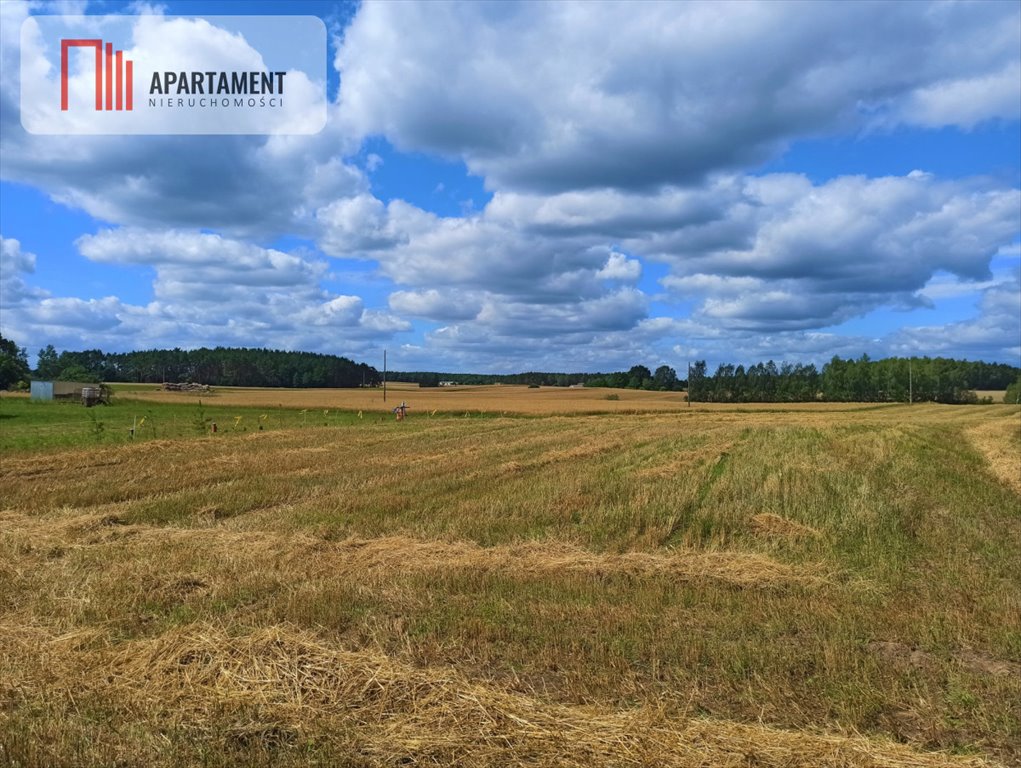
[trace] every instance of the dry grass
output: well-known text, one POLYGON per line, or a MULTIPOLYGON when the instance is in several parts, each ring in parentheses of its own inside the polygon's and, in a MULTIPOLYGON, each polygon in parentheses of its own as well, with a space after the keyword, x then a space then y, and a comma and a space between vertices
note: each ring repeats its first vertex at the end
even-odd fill
POLYGON ((986 458, 990 469, 999 479, 1021 495, 1021 417, 1016 412, 967 430, 967 436, 986 458))
POLYGON ((1009 454, 1016 408, 905 406, 869 409, 688 409, 670 414, 478 419, 414 417, 402 424, 376 419, 325 427, 5 455, 0 470, 0 759, 14 765, 389 765, 974 766, 1021 763, 1021 535, 1014 492, 997 480, 966 434, 1009 454))
POLYGON ((575 574, 599 577, 610 575, 641 579, 657 576, 677 581, 714 581, 746 588, 794 586, 820 586, 828 582, 820 566, 786 564, 759 553, 724 551, 673 550, 665 553, 629 552, 621 554, 597 553, 558 541, 532 542, 509 546, 482 547, 472 542, 447 542, 390 536, 370 539, 350 538, 336 544, 307 536, 274 534, 267 532, 223 532, 213 538, 204 529, 167 529, 128 524, 115 512, 56 520, 26 517, 12 510, 0 510, 0 523, 27 547, 71 547, 113 542, 137 550, 137 554, 171 543, 202 551, 203 557, 223 559, 240 550, 262 565, 272 560, 301 566, 303 578, 330 575, 337 578, 381 572, 393 579, 404 573, 458 569, 482 573, 497 572, 532 575, 575 574))
POLYGON ((753 516, 750 521, 753 529, 757 533, 767 538, 791 538, 795 539, 808 538, 816 538, 821 535, 819 531, 811 526, 805 525, 771 513, 762 513, 753 516))
MULTIPOLYGON (((209 404, 238 406, 360 410, 367 412, 386 412, 406 400, 412 418, 425 416, 434 412, 456 414, 526 414, 535 415, 605 413, 635 413, 676 412, 689 409, 684 392, 654 392, 626 389, 542 387, 499 385, 442 387, 421 389, 414 385, 397 383, 388 386, 388 399, 384 403, 382 389, 273 389, 218 387, 211 395, 157 391, 134 391, 123 396, 142 401, 168 403, 194 403, 201 399, 209 404)), ((763 411, 777 410, 823 412, 876 407, 871 405, 841 403, 745 404, 739 406, 695 403, 690 410, 713 411, 722 410, 763 411)))
MULTIPOLYGON (((51 638, 19 627, 3 627, 0 648, 32 648, 57 678, 76 680, 75 691, 60 691, 69 701, 93 694, 110 698, 137 723, 158 723, 166 730, 183 729, 200 738, 217 738, 243 746, 255 743, 272 749, 299 743, 314 722, 317 731, 334 734, 340 748, 379 765, 417 764, 477 766, 714 766, 919 768, 953 766, 978 768, 995 764, 977 757, 925 754, 896 743, 854 735, 801 732, 690 715, 667 702, 652 702, 622 710, 550 704, 537 695, 502 691, 470 679, 454 670, 410 667, 376 651, 348 651, 298 627, 274 626, 237 636, 216 625, 192 624, 154 638, 111 646, 86 633, 51 638)), ((117 753, 116 735, 108 734, 107 751, 117 753)), ((28 698, 37 691, 14 689, 15 694, 28 698)))

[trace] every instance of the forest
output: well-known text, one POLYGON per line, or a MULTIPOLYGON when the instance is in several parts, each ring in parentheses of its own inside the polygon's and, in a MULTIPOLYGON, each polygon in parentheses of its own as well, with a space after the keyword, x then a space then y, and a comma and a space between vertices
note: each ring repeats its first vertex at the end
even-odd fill
POLYGON ((865 354, 857 359, 845 359, 835 356, 818 371, 814 365, 762 363, 750 366, 721 364, 711 376, 703 360, 691 365, 688 397, 694 402, 740 403, 745 402, 800 402, 816 400, 842 402, 909 402, 968 403, 980 400, 975 390, 1004 390, 1021 378, 1021 369, 1006 364, 923 357, 872 360, 865 354))
POLYGON ((117 353, 105 353, 100 350, 58 352, 50 345, 40 351, 35 379, 50 379, 150 383, 191 381, 216 386, 281 387, 295 388, 375 386, 381 379, 379 372, 371 366, 335 355, 250 348, 215 348, 152 350, 117 353))

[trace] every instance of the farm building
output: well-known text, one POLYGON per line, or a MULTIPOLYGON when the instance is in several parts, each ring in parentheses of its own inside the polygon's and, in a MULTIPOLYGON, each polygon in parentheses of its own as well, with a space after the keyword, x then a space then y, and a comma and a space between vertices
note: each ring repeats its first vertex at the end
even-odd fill
POLYGON ((81 399, 83 389, 94 388, 99 386, 91 383, 57 381, 30 381, 30 400, 81 399))

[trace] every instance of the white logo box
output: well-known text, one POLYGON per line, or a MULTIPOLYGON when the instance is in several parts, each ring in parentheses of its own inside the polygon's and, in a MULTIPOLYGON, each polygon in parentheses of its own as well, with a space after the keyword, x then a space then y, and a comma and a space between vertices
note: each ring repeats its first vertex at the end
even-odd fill
POLYGON ((21 27, 21 123, 29 133, 66 135, 217 134, 316 134, 325 126, 327 115, 327 31, 321 19, 311 16, 273 16, 41 15, 28 17, 21 27))

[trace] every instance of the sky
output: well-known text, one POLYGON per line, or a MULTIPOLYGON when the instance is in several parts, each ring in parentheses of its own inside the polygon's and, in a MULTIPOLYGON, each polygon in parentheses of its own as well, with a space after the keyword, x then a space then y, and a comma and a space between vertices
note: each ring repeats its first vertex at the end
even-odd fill
POLYGON ((390 369, 461 372, 604 371, 667 364, 682 372, 689 361, 751 363, 767 360, 822 363, 833 357, 930 355, 1021 364, 1021 2, 650 3, 230 2, 175 1, 160 3, 1 1, 0 9, 0 332, 35 355, 42 346, 111 351, 225 345, 332 353, 381 366, 385 348, 390 369), (327 125, 315 135, 42 136, 26 133, 20 121, 20 27, 27 15, 55 13, 318 15, 328 28, 327 125))

